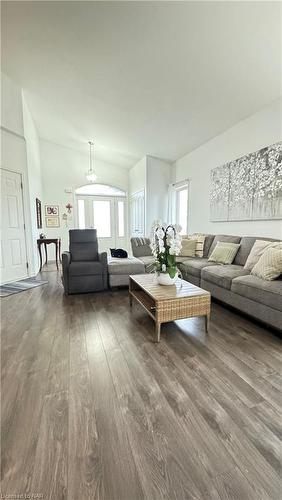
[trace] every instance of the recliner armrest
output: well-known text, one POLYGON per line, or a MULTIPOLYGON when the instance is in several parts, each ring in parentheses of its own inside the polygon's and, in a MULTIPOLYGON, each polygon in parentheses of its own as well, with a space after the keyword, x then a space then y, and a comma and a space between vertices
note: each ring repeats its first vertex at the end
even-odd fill
POLYGON ((99 261, 103 264, 102 265, 107 267, 107 262, 108 264, 107 257, 107 252, 101 252, 103 253, 98 253, 98 257, 99 261))
POLYGON ((98 253, 98 258, 101 263, 103 267, 103 279, 104 289, 107 289, 108 287, 108 267, 107 252, 101 252, 103 253, 98 253))
POLYGON ((62 265, 63 269, 69 267, 70 261, 71 263, 71 256, 70 252, 66 251, 62 253, 62 265))
POLYGON ((62 276, 62 280, 64 288, 66 294, 68 294, 69 290, 69 266, 71 262, 71 253, 66 251, 62 253, 62 270, 63 272, 62 276))

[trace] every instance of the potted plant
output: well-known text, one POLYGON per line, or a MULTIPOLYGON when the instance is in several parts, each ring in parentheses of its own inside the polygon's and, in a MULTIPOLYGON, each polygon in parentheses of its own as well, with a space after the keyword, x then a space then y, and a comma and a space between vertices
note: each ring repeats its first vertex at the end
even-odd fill
POLYGON ((176 264, 176 256, 180 253, 182 245, 181 244, 181 234, 180 236, 181 226, 177 225, 168 225, 167 227, 163 227, 160 221, 156 221, 152 227, 152 240, 151 245, 152 252, 156 259, 155 262, 155 269, 158 275, 158 283, 164 285, 171 285, 176 282, 178 275, 178 270, 176 264))

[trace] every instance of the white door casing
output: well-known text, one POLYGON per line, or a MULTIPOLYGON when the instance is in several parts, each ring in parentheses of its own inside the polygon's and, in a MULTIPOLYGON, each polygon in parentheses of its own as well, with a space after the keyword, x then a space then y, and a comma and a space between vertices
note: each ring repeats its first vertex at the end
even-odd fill
POLYGON ((106 251, 108 252, 110 248, 127 248, 127 201, 125 197, 77 195, 78 213, 78 227, 82 229, 85 228, 96 228, 98 238, 99 252, 106 251), (81 208, 78 207, 81 202, 81 208), (121 223, 121 218, 123 219, 123 223, 121 223))
POLYGON ((1 225, 0 229, 1 233, 0 242, 0 266, 1 284, 28 277, 27 266, 26 239, 25 230, 23 204, 22 181, 21 174, 9 171, 1 168, 1 225))
POLYGON ((145 233, 145 193, 143 189, 131 195, 130 200, 130 224, 131 236, 136 237, 144 237, 145 233))

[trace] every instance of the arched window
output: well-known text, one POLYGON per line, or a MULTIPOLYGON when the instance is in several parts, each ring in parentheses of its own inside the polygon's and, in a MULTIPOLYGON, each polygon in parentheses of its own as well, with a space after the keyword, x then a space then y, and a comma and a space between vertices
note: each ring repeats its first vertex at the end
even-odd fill
POLYGON ((88 196, 86 195, 93 196, 105 196, 122 197, 126 197, 126 192, 116 187, 108 185, 103 184, 99 184, 93 183, 95 184, 88 184, 80 187, 75 190, 76 195, 88 196))

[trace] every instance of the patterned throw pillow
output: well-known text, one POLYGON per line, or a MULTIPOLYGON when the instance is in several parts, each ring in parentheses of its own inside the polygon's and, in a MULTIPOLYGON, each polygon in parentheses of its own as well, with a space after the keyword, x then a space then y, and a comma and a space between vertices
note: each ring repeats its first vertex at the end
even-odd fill
POLYGON ((279 277, 282 272, 282 249, 270 247, 263 253, 256 265, 252 268, 251 274, 268 281, 271 281, 279 277))
POLYGON ((249 271, 252 271, 253 267, 257 264, 260 258, 263 254, 268 248, 275 248, 277 247, 282 249, 282 243, 278 242, 274 242, 263 240, 256 240, 252 248, 244 266, 244 270, 245 269, 249 271))
POLYGON ((217 263, 226 264, 232 264, 233 261, 239 249, 240 245, 240 244, 231 243, 223 242, 218 242, 212 253, 209 258, 208 261, 212 261, 217 263))
POLYGON ((197 233, 194 234, 188 237, 194 240, 196 240, 196 257, 203 258, 204 246, 205 239, 205 235, 197 233))
POLYGON ((187 257, 195 257, 196 255, 196 246, 197 242, 194 240, 186 238, 182 239, 181 243, 182 245, 180 256, 187 257))

